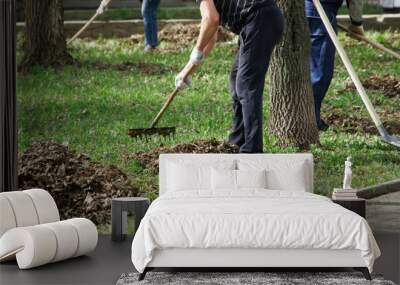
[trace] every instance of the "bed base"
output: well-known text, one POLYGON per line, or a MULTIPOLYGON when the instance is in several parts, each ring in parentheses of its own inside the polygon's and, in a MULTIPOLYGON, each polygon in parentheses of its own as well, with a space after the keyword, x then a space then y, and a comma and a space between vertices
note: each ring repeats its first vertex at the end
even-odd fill
POLYGON ((369 272, 359 250, 341 249, 343 250, 323 249, 267 249, 223 248, 218 249, 212 248, 205 249, 187 248, 168 248, 170 249, 155 250, 151 261, 139 277, 139 280, 143 280, 148 271, 156 269, 181 269, 177 271, 197 269, 205 270, 209 272, 215 271, 218 269, 232 270, 238 272, 259 270, 258 271, 285 269, 285 271, 301 270, 319 271, 330 270, 337 271, 338 268, 347 269, 352 268, 363 273, 364 277, 369 280, 371 279, 369 272))
POLYGON ((145 276, 146 276, 147 272, 152 270, 152 268, 146 267, 143 272, 139 274, 138 281, 140 281, 144 280, 145 276))
MULTIPOLYGON (((272 270, 277 271, 285 271, 287 272, 292 271, 295 269, 299 270, 300 268, 246 268, 247 269, 241 268, 224 268, 224 271, 231 272, 268 272, 272 270)), ((362 273, 365 279, 371 281, 372 278, 367 267, 352 267, 348 268, 353 270, 358 271, 362 273)), ((198 271, 205 272, 212 272, 219 271, 223 268, 189 268, 185 267, 184 270, 179 271, 190 271, 194 272, 198 271)), ((154 270, 161 269, 160 268, 146 267, 143 272, 139 274, 138 281, 143 281, 147 273, 154 270)), ((304 271, 308 270, 312 272, 322 272, 328 268, 301 268, 304 271)), ((169 272, 173 268, 162 268, 169 272)))
POLYGON ((372 278, 369 271, 367 267, 356 267, 352 269, 355 269, 353 270, 359 271, 364 275, 365 279, 371 281, 372 279, 372 278))

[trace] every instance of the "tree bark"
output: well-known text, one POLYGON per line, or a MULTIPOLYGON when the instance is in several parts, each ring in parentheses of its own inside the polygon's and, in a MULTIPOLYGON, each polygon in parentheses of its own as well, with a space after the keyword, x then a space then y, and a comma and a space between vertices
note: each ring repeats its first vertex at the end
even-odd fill
POLYGON ((278 5, 282 10, 285 16, 285 31, 281 42, 276 48, 272 56, 270 77, 271 81, 271 90, 269 128, 270 134, 277 137, 277 144, 281 146, 294 146, 303 149, 309 149, 310 145, 319 141, 318 131, 315 118, 314 103, 310 77, 310 67, 309 63, 310 51, 310 41, 308 24, 305 15, 304 4, 304 0, 277 0, 278 5))
POLYGON ((73 62, 72 58, 67 51, 66 40, 64 30, 63 7, 63 0, 25 0, 25 12, 26 34, 25 51, 24 58, 21 65, 27 67, 34 65, 51 66, 58 66, 71 63, 73 62))

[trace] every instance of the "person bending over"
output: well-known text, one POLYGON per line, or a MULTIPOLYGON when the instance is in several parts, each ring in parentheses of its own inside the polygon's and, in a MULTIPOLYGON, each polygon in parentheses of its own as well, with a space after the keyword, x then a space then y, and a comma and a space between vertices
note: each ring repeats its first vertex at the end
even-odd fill
MULTIPOLYGON (((310 59, 311 77, 314 99, 316 120, 318 129, 325 132, 329 127, 321 117, 321 106, 328 90, 333 77, 335 57, 335 47, 329 36, 327 31, 314 5, 312 0, 305 0, 305 6, 306 14, 309 24, 311 40, 311 54, 310 59)), ((353 32, 360 34, 364 33, 362 18, 363 0, 347 0, 351 22, 349 29, 353 32)), ((335 31, 337 31, 337 16, 339 8, 343 5, 343 0, 321 0, 321 3, 335 31)))
POLYGON ((199 5, 202 18, 200 30, 196 45, 191 53, 189 62, 185 67, 176 77, 176 87, 181 88, 187 87, 191 83, 191 78, 183 81, 183 75, 193 65, 199 65, 209 54, 216 43, 219 25, 224 26, 239 36, 239 47, 230 75, 230 88, 233 104, 233 125, 228 141, 233 144, 238 145, 241 153, 263 153, 263 95, 265 78, 269 66, 270 58, 274 48, 281 39, 283 31, 283 15, 274 0, 202 0, 199 5))

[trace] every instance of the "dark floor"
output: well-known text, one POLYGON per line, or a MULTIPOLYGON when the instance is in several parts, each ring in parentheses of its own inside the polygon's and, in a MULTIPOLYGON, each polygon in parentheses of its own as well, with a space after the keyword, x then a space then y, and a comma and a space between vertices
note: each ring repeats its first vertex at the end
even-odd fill
MULTIPOLYGON (((110 236, 100 236, 97 249, 91 255, 48 265, 34 269, 28 270, 19 270, 15 262, 0 264, 0 285, 19 284, 98 284, 115 284, 121 274, 125 272, 132 272, 134 269, 130 260, 130 251, 131 239, 125 241, 121 243, 112 243, 110 236)), ((399 285, 400 279, 400 234, 377 234, 375 235, 382 252, 382 257, 377 260, 375 264, 375 273, 383 274, 385 278, 393 281, 399 285)))
POLYGON ((110 236, 99 236, 99 240, 98 245, 95 251, 87 256, 80 257, 28 270, 19 270, 15 262, 6 263, 0 265, 0 285, 19 284, 36 284, 40 285, 49 284, 77 284, 81 285, 86 284, 115 284, 122 273, 131 272, 134 270, 130 257, 130 250, 132 238, 120 243, 113 243, 110 236))

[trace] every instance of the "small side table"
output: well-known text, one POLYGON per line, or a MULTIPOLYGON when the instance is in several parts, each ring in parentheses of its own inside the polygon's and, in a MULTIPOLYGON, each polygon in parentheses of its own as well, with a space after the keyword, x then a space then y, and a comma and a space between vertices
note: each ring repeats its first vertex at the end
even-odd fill
POLYGON ((146 198, 140 197, 121 197, 119 198, 113 198, 111 206, 112 212, 112 241, 122 241, 125 239, 127 230, 127 213, 129 212, 134 214, 135 218, 135 226, 134 233, 135 233, 150 204, 150 200, 146 198))
POLYGON ((359 198, 356 198, 352 199, 346 199, 340 200, 332 199, 333 202, 340 205, 345 208, 356 213, 362 217, 365 218, 366 216, 366 200, 364 199, 359 198))

